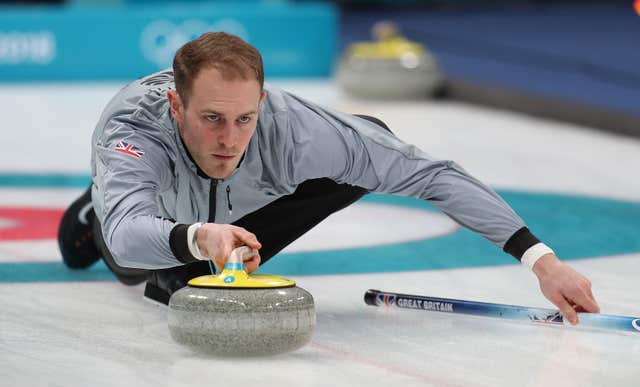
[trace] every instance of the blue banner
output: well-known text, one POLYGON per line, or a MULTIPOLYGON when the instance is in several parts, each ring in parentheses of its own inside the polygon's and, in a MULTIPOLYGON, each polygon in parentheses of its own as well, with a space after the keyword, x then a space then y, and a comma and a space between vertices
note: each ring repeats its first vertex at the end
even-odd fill
POLYGON ((86 8, 82 7, 61 7, 28 9, 12 8, 0 9, 0 81, 59 80, 87 80, 132 79, 171 66, 174 53, 181 45, 207 31, 224 31, 240 36, 258 48, 263 55, 266 75, 270 77, 297 76, 329 76, 336 53, 337 29, 337 14, 332 6, 324 4, 190 4, 182 4, 86 8))

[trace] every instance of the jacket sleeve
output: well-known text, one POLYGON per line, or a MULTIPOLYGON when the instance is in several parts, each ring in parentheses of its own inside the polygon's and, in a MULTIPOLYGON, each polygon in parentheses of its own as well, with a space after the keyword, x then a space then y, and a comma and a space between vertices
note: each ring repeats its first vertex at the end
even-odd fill
POLYGON ((117 264, 124 267, 156 269, 176 266, 197 260, 188 251, 186 233, 188 225, 175 224, 172 220, 164 219, 158 216, 159 212, 157 201, 158 193, 170 185, 173 172, 168 151, 158 139, 153 139, 135 130, 128 124, 111 122, 107 124, 102 136, 95 142, 93 151, 95 164, 92 196, 97 217, 101 224, 105 243, 117 264))
POLYGON ((481 235, 519 260, 524 251, 539 241, 527 230, 522 219, 491 189, 468 173, 454 161, 435 159, 416 147, 405 143, 383 128, 367 120, 351 115, 320 108, 303 100, 289 111, 289 124, 293 139, 298 145, 291 150, 290 158, 289 177, 294 184, 310 178, 328 177, 338 182, 359 186, 374 192, 393 194, 424 199, 433 204, 459 224, 481 235))

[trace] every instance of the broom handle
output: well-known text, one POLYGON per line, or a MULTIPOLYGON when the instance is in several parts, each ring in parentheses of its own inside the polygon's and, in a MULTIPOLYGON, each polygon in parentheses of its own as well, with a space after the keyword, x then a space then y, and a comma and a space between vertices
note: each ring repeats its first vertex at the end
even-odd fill
MULTIPOLYGON (((370 289, 365 293, 364 300, 368 305, 377 306, 387 306, 405 309, 413 309, 471 315, 532 322, 539 324, 565 325, 565 320, 559 311, 551 309, 490 303, 442 298, 386 292, 370 289)), ((584 327, 640 333, 640 318, 592 313, 578 313, 580 326, 584 327)))

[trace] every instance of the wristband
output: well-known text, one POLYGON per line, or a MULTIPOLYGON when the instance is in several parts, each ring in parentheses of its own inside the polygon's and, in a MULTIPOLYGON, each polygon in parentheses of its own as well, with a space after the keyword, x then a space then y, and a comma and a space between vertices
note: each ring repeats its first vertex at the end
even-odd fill
POLYGON ((208 260, 210 259, 202 255, 198 247, 196 237, 196 232, 202 225, 202 223, 194 223, 188 227, 187 232, 187 243, 190 253, 196 258, 200 260, 208 260))
POLYGON ((537 243, 526 250, 522 256, 521 260, 522 264, 532 269, 536 262, 543 256, 547 254, 554 254, 553 250, 543 243, 537 243))

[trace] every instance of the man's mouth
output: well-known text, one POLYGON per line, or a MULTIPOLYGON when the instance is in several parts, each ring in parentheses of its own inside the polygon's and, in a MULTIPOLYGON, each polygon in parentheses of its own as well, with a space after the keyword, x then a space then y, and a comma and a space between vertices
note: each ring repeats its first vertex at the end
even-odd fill
POLYGON ((234 158, 235 156, 236 155, 232 155, 216 154, 212 154, 213 157, 219 160, 230 160, 234 158))

